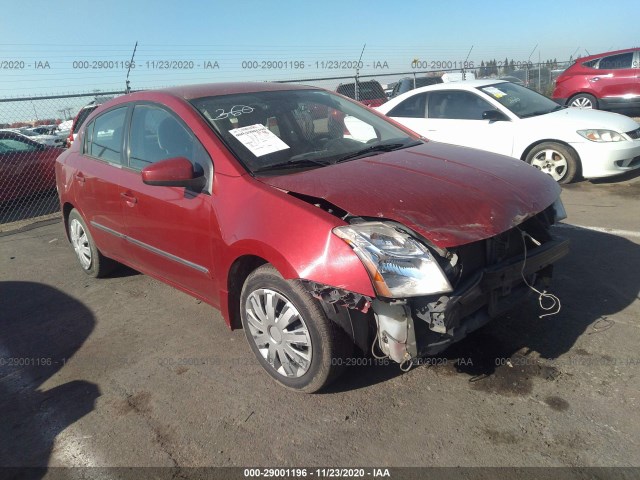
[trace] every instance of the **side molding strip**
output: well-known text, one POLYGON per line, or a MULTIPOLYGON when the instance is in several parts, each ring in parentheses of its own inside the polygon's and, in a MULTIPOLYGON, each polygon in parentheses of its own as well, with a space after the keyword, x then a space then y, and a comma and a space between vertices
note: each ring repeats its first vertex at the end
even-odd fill
POLYGON ((102 225, 91 220, 91 225, 101 230, 147 250, 158 255, 181 264, 208 275, 209 271, 206 267, 199 265, 152 246, 102 225))

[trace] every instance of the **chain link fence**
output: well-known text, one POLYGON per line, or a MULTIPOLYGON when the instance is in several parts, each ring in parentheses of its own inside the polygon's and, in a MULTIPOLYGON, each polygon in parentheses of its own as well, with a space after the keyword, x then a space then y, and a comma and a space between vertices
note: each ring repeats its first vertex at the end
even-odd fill
MULTIPOLYGON (((0 99, 0 231, 14 230, 30 223, 59 215, 59 205, 55 187, 55 160, 68 146, 84 119, 98 106, 108 100, 124 93, 120 91, 102 92, 0 99)), ((420 64, 413 65, 415 69, 410 71, 372 75, 359 75, 285 80, 280 83, 300 83, 312 85, 335 91, 371 107, 379 106, 390 98, 415 88, 436 83, 451 82, 480 78, 502 78, 525 85, 547 95, 551 94, 555 79, 569 63, 551 64, 500 65, 495 61, 477 68, 459 69, 419 70, 420 64)))
POLYGON ((55 187, 55 160, 68 146, 72 134, 73 120, 82 112, 88 114, 92 108, 123 92, 99 93, 0 99, 0 231, 11 230, 32 222, 55 216, 60 209, 55 187))

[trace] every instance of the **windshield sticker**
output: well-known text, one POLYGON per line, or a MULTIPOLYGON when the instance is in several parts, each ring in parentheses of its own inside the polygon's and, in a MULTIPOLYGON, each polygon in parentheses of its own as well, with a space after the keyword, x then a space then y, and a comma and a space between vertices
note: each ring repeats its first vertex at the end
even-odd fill
POLYGON ((289 146, 263 125, 259 124, 229 130, 230 133, 257 157, 262 156, 289 148, 289 146))
POLYGON ((230 117, 237 117, 243 114, 251 113, 255 110, 251 107, 243 105, 235 105, 226 113, 224 109, 216 109, 215 114, 216 116, 212 118, 213 121, 218 120, 226 119, 230 117))
POLYGON ((495 87, 488 87, 484 89, 485 92, 491 94, 494 98, 498 99, 507 95, 506 93, 502 91, 495 87))

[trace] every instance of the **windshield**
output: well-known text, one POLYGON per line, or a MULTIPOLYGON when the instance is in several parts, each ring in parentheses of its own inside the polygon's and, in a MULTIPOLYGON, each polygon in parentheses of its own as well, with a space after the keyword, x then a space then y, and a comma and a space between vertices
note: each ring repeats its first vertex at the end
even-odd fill
POLYGON ((479 89, 496 100, 520 118, 526 118, 546 114, 563 108, 553 101, 542 95, 534 91, 517 84, 511 83, 498 83, 490 86, 480 87, 479 89))
POLYGON ((292 173, 300 169, 317 168, 361 157, 415 145, 418 140, 365 108, 324 90, 293 90, 289 91, 269 91, 218 96, 195 99, 191 102, 205 117, 214 130, 243 165, 252 173, 263 175, 292 173))

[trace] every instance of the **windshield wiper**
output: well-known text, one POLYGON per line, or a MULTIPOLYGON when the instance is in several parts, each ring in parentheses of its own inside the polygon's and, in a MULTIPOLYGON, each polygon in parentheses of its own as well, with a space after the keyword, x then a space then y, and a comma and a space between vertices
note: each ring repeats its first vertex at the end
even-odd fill
POLYGON ((418 145, 423 142, 416 141, 415 142, 403 143, 391 143, 374 145, 343 156, 336 160, 334 163, 339 163, 344 161, 358 158, 372 155, 381 152, 387 152, 399 149, 406 148, 418 145))
POLYGON ((295 160, 291 161, 291 160, 264 166, 253 170, 253 173, 258 173, 267 171, 284 169, 297 168, 302 168, 312 166, 325 166, 330 165, 330 162, 315 160, 306 158, 304 159, 295 160))

